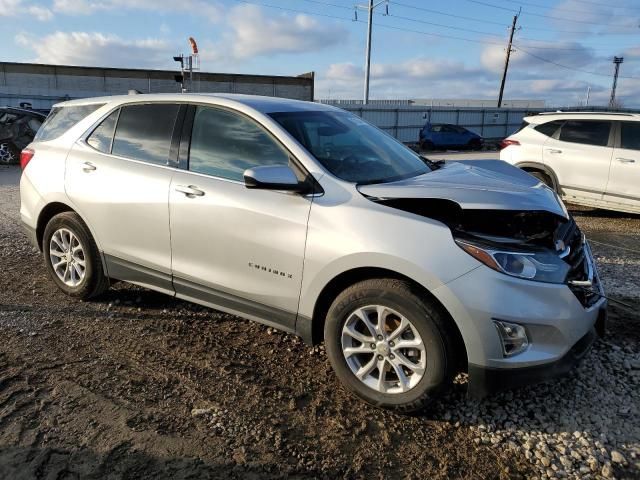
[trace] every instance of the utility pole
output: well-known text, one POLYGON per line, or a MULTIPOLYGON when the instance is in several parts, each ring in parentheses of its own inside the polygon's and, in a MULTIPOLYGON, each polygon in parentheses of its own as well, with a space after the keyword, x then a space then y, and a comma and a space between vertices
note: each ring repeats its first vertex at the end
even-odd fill
POLYGON ((589 104, 590 97, 591 87, 592 86, 588 85, 587 90, 585 106, 588 106, 589 104))
POLYGON ((513 38, 516 28, 517 22, 520 12, 513 17, 513 22, 510 31, 509 39, 506 53, 505 64, 501 82, 497 106, 499 109, 502 105, 503 96, 507 74, 510 58, 512 51, 513 38))
POLYGON ((374 4, 374 0, 369 0, 368 5, 354 5, 355 13, 355 21, 358 21, 357 14, 358 9, 366 10, 368 15, 368 24, 366 48, 365 59, 365 70, 364 91, 363 104, 368 104, 369 98, 370 59, 371 53, 373 14, 374 10, 379 6, 383 4, 386 6, 386 14, 388 14, 388 0, 380 0, 378 3, 374 4))
POLYGON ((621 57, 614 57, 613 62, 615 66, 614 76, 612 88, 611 95, 609 103, 609 108, 614 108, 615 104, 615 98, 616 94, 617 82, 619 72, 620 64, 622 64, 625 58, 621 57))

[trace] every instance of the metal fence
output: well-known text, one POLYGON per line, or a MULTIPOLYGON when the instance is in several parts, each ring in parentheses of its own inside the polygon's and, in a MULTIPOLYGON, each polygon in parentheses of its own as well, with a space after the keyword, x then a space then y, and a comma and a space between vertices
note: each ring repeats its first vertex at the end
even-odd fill
MULTIPOLYGON (((389 133, 402 142, 409 143, 417 142, 420 130, 426 122, 435 123, 445 123, 459 125, 477 133, 486 139, 495 140, 507 137, 519 128, 522 123, 524 117, 537 114, 541 112, 555 111, 559 108, 508 108, 462 107, 458 108, 442 107, 395 105, 368 105, 339 103, 329 102, 355 114, 389 133)), ((562 111, 612 111, 611 108, 595 107, 561 107, 562 111)), ((638 110, 628 109, 618 109, 614 111, 634 113, 638 110)))
POLYGON ((409 143, 418 141, 419 132, 426 122, 435 123, 445 123, 459 125, 477 133, 487 139, 501 139, 511 134, 521 125, 523 117, 545 111, 545 109, 508 109, 467 107, 463 108, 455 108, 420 106, 396 106, 340 104, 338 106, 357 115, 389 133, 402 142, 409 143))

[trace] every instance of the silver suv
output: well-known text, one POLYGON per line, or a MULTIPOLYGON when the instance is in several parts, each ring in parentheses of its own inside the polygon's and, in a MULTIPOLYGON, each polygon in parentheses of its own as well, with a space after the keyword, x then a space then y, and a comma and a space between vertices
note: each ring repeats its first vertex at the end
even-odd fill
POLYGON ((336 374, 347 388, 374 405, 406 411, 422 408, 461 371, 469 372, 469 393, 480 397, 497 390, 541 381, 569 370, 604 328, 606 306, 589 245, 555 193, 525 172, 500 161, 434 163, 415 154, 396 140, 350 113, 320 104, 254 96, 177 94, 107 97, 57 104, 31 145, 21 153, 21 216, 31 240, 42 252, 52 279, 65 294, 82 299, 95 297, 119 279, 295 333, 311 344, 323 341, 336 374))

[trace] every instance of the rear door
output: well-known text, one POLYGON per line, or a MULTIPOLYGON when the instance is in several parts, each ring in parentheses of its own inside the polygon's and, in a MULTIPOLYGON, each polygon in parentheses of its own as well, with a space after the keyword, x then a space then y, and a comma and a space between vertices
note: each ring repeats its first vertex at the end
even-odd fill
POLYGON ((640 122, 623 122, 618 122, 618 131, 608 183, 606 189, 605 200, 634 207, 640 209, 640 122))
POLYGON ((604 120, 580 120, 566 120, 559 130, 545 142, 543 149, 543 162, 554 171, 564 194, 568 197, 580 197, 600 200, 604 193, 607 183, 613 150, 613 122, 604 120))
POLYGON ((150 103, 124 106, 110 113, 88 137, 77 142, 67 159, 66 182, 67 193, 77 206, 79 212, 89 223, 105 255, 108 271, 111 277, 161 289, 172 293, 171 278, 171 250, 169 232, 169 188, 174 169, 170 159, 172 140, 181 107, 175 104, 150 103))

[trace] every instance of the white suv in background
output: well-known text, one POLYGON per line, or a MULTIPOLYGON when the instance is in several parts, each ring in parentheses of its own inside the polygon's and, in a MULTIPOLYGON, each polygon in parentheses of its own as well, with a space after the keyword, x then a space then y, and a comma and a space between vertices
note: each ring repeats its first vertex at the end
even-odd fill
POLYGON ((516 132, 501 143, 500 159, 519 167, 537 177, 556 191, 568 202, 588 206, 635 213, 640 213, 640 115, 622 113, 557 112, 541 114, 524 118, 523 126, 516 132))

